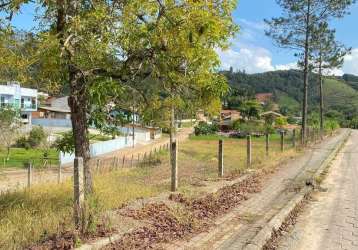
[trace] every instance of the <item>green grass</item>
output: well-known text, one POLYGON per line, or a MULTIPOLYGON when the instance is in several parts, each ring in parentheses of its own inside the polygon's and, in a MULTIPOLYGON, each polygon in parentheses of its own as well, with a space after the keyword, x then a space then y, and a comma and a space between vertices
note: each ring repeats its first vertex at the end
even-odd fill
POLYGON ((291 97, 286 93, 279 91, 277 97, 278 95, 278 103, 280 107, 287 107, 291 110, 295 110, 299 109, 300 105, 298 101, 291 97))
MULTIPOLYGON (((23 148, 11 148, 10 153, 10 158, 8 162, 7 160, 4 166, 4 161, 6 158, 7 153, 5 149, 0 150, 0 167, 6 167, 13 168, 11 167, 20 168, 24 167, 24 163, 26 163, 30 161, 33 162, 33 166, 36 168, 39 168, 44 166, 44 150, 40 149, 29 149, 27 150, 23 148)), ((59 162, 58 157, 58 152, 54 149, 50 149, 48 157, 48 165, 58 165, 59 162)))
POLYGON ((227 137, 214 134, 210 135, 206 135, 192 136, 191 135, 190 140, 196 141, 199 140, 199 141, 206 140, 210 141, 213 140, 220 140, 218 139, 227 140, 236 140, 235 138, 231 138, 227 137))
MULTIPOLYGON (((62 184, 46 184, 35 186, 30 190, 19 191, 0 195, 0 249, 21 249, 38 241, 51 234, 68 230, 73 230, 72 215, 72 197, 73 193, 72 182, 69 180, 62 184)), ((121 207, 128 202, 141 198, 152 197, 169 190, 170 186, 170 171, 169 156, 167 151, 161 151, 152 156, 158 160, 159 164, 154 166, 146 164, 136 168, 115 170, 111 172, 95 174, 94 179, 95 196, 98 206, 98 213, 121 207)), ((179 185, 179 191, 195 192, 198 181, 207 180, 215 181, 217 177, 217 157, 218 143, 215 137, 196 137, 179 143, 178 167, 179 185)), ((246 169, 246 141, 241 139, 226 139, 224 143, 224 165, 226 177, 236 175, 246 169)), ((281 154, 278 137, 272 137, 270 155, 267 159, 265 155, 265 142, 260 138, 253 138, 252 143, 253 168, 270 168, 280 160, 290 157, 294 154, 294 150, 288 150, 281 154)), ((112 226, 116 226, 115 222, 111 221, 112 226)))
POLYGON ((324 98, 328 107, 334 107, 338 108, 341 107, 345 107, 347 106, 348 108, 357 110, 358 108, 358 92, 350 86, 345 83, 345 82, 334 79, 326 79, 323 86, 324 88, 324 98))

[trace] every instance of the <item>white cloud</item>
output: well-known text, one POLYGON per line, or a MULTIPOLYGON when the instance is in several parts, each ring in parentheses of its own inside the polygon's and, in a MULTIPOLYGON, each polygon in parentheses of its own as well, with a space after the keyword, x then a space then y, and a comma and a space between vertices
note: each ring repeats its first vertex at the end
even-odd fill
POLYGON ((294 69, 298 69, 298 67, 297 62, 291 62, 293 63, 283 64, 282 64, 274 66, 275 70, 285 70, 294 69))
POLYGON ((297 63, 291 63, 284 65, 272 65, 272 57, 269 51, 263 48, 259 47, 254 47, 250 48, 246 47, 237 50, 229 49, 223 51, 221 50, 216 50, 221 60, 221 65, 222 69, 228 69, 232 66, 234 70, 244 70, 248 73, 260 73, 268 71, 281 70, 285 70, 297 68, 297 63))
POLYGON ((354 48, 356 49, 352 49, 352 53, 351 54, 346 56, 345 59, 344 64, 342 68, 342 72, 350 74, 353 74, 358 75, 358 48, 354 48))
MULTIPOLYGON (((230 48, 226 50, 216 50, 221 60, 221 68, 227 70, 231 67, 235 70, 244 70, 248 73, 260 73, 268 71, 282 70, 297 69, 298 67, 296 62, 286 64, 282 64, 274 65, 272 62, 272 55, 267 49, 259 47, 241 47, 243 48, 234 49, 230 48)), ((338 69, 334 69, 324 72, 325 75, 333 75, 340 76, 346 73, 351 74, 358 75, 358 48, 353 49, 351 54, 346 56, 344 63, 342 68, 338 69)))

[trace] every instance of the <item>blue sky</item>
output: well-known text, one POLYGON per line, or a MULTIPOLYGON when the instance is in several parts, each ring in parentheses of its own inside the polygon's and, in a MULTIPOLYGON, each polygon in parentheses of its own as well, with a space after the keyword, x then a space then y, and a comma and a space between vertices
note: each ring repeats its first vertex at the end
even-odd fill
MULTIPOLYGON (((270 38, 266 37, 264 33, 265 27, 263 19, 280 16, 281 10, 274 0, 239 0, 234 15, 235 22, 239 24, 241 29, 240 32, 232 42, 230 49, 223 51, 218 51, 222 62, 222 68, 226 69, 232 66, 237 70, 245 70, 249 73, 254 73, 282 69, 294 68, 296 59, 293 55, 293 51, 281 49, 274 46, 270 38)), ((347 46, 353 48, 352 54, 347 56, 343 68, 334 72, 337 74, 350 73, 358 75, 358 32, 356 32, 358 21, 358 3, 351 7, 351 15, 332 22, 332 26, 337 30, 337 40, 343 43, 347 46)), ((34 18, 35 11, 32 5, 27 5, 21 10, 22 14, 15 17, 13 21, 14 25, 19 28, 29 30, 35 25, 34 18)))
MULTIPOLYGON (((294 51, 278 48, 274 46, 271 39, 265 36, 264 32, 265 28, 264 19, 268 19, 280 16, 281 10, 274 0, 239 0, 236 11, 234 13, 234 21, 240 25, 241 31, 233 41, 231 48, 225 51, 219 51, 223 68, 228 68, 232 66, 236 69, 245 70, 250 73, 255 73, 281 69, 296 68, 296 59, 294 56, 294 51)), ((352 54, 346 57, 345 63, 342 69, 336 70, 333 73, 340 75, 346 73, 358 74, 358 32, 355 32, 358 21, 358 4, 354 4, 350 10, 351 14, 339 20, 332 21, 331 25, 336 29, 337 40, 349 47, 353 47, 352 54)))

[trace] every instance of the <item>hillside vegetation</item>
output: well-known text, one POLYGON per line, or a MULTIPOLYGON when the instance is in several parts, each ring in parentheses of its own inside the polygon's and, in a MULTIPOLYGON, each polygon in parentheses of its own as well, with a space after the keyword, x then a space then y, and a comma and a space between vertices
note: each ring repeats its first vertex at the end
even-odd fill
MULTIPOLYGON (((290 115, 300 116, 300 112, 302 100, 302 94, 303 80, 302 72, 297 70, 290 70, 286 71, 277 71, 254 74, 247 74, 244 72, 233 72, 225 71, 223 73, 227 78, 232 89, 241 89, 241 92, 248 93, 252 98, 257 93, 273 93, 274 101, 279 104, 281 111, 290 115)), ((324 96, 325 114, 334 118, 339 119, 342 125, 346 125, 350 123, 353 118, 358 116, 358 76, 350 75, 345 75, 342 77, 330 77, 324 80, 324 96)), ((312 113, 318 112, 319 106, 319 88, 316 74, 311 74, 309 84, 309 112, 312 113)))

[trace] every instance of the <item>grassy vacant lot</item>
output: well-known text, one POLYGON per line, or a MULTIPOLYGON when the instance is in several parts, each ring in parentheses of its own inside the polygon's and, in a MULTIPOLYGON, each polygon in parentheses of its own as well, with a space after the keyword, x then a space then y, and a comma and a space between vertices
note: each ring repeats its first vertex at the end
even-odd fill
MULTIPOLYGON (((70 180, 60 185, 52 184, 36 186, 30 190, 19 191, 0 195, 0 249, 15 249, 22 248, 40 240, 51 234, 73 229, 72 222, 72 186, 70 180)), ((95 176, 95 200, 94 204, 98 213, 121 207, 128 202, 136 199, 154 196, 169 190, 170 182, 170 170, 168 152, 162 151, 154 156, 156 165, 148 165, 130 169, 122 169, 95 176)), ((179 181, 180 191, 189 192, 195 192, 195 187, 200 180, 217 180, 217 142, 215 138, 196 137, 179 144, 179 181)), ((246 147, 245 140, 240 139, 225 139, 224 144, 225 176, 236 175, 246 169, 246 147)), ((291 149, 283 153, 280 152, 278 136, 271 139, 272 147, 270 157, 266 158, 264 152, 264 140, 260 138, 253 139, 253 163, 252 168, 270 167, 282 159, 288 158, 296 153, 291 149)))
MULTIPOLYGON (((43 157, 44 159, 44 150, 40 149, 29 149, 27 150, 23 148, 11 148, 10 153, 10 160, 5 163, 7 164, 4 164, 4 160, 6 157, 6 149, 4 149, 0 150, 0 168, 3 167, 7 167, 12 168, 10 167, 22 168, 24 165, 24 163, 29 161, 33 162, 34 167, 37 168, 43 167, 45 162, 44 163, 43 157)), ((48 157, 48 165, 57 165, 58 163, 58 152, 54 149, 50 149, 48 157)))

